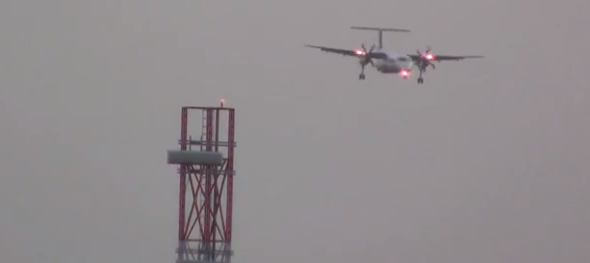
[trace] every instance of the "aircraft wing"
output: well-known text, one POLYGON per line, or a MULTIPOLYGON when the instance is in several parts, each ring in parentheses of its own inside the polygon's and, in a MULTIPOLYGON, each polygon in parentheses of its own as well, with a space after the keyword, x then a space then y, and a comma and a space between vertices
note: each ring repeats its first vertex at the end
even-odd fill
MULTIPOLYGON (((312 45, 306 45, 304 46, 319 49, 322 51, 331 53, 340 54, 346 56, 359 56, 356 50, 350 49, 343 49, 327 47, 312 45)), ((372 52, 368 54, 365 54, 369 56, 376 59, 383 58, 385 57, 385 54, 377 52, 372 52)))
MULTIPOLYGON (((456 60, 461 60, 471 58, 484 58, 484 56, 459 56, 441 55, 434 55, 433 59, 431 59, 435 61, 456 60)), ((415 54, 410 54, 408 55, 412 60, 417 61, 421 59, 421 58, 419 55, 415 54)))

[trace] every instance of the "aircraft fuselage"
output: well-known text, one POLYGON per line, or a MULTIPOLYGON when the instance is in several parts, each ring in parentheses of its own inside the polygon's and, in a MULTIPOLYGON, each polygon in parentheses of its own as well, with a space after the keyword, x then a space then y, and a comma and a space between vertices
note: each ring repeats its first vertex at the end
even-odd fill
POLYGON ((379 72, 387 74, 398 74, 403 69, 407 69, 407 67, 398 61, 393 59, 388 59, 384 60, 379 60, 375 61, 375 67, 379 72))
MULTIPOLYGON (((373 59, 373 62, 377 71, 386 74, 398 74, 403 71, 401 70, 410 71, 413 65, 412 59, 406 56, 399 56, 392 54, 382 53, 386 55, 383 59, 373 59)), ((363 59, 359 59, 359 63, 363 64, 363 59)), ((376 51, 379 52, 381 51, 376 51)))

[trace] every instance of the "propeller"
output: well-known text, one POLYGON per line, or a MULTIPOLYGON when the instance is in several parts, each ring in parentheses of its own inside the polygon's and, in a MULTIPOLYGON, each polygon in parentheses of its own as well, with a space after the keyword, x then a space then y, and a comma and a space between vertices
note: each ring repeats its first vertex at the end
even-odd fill
POLYGON ((424 54, 417 50, 417 53, 421 59, 421 64, 423 64, 423 68, 427 68, 425 67, 430 66, 434 69, 435 69, 435 66, 431 61, 435 60, 435 56, 434 55, 430 53, 432 47, 428 46, 424 54))
POLYGON ((370 55, 371 55, 375 47, 375 44, 373 44, 369 50, 368 52, 364 44, 361 44, 361 46, 362 50, 358 50, 357 53, 358 55, 362 57, 362 61, 364 65, 365 64, 370 63, 374 68, 374 64, 372 60, 370 55))

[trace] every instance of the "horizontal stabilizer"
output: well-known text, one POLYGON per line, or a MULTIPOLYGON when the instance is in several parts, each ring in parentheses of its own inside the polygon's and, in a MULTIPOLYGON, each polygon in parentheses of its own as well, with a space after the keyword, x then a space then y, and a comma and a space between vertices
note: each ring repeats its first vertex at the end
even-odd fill
POLYGON ((360 30, 369 30, 373 31, 390 32, 411 32, 411 31, 407 29, 391 28, 370 27, 358 26, 351 26, 351 29, 360 30))

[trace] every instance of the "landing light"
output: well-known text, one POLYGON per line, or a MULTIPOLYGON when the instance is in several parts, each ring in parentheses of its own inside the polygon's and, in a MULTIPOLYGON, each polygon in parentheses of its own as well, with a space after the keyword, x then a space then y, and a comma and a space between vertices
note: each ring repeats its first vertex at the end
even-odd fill
POLYGON ((406 70, 402 70, 400 71, 400 75, 403 79, 407 79, 409 76, 410 72, 406 70))

